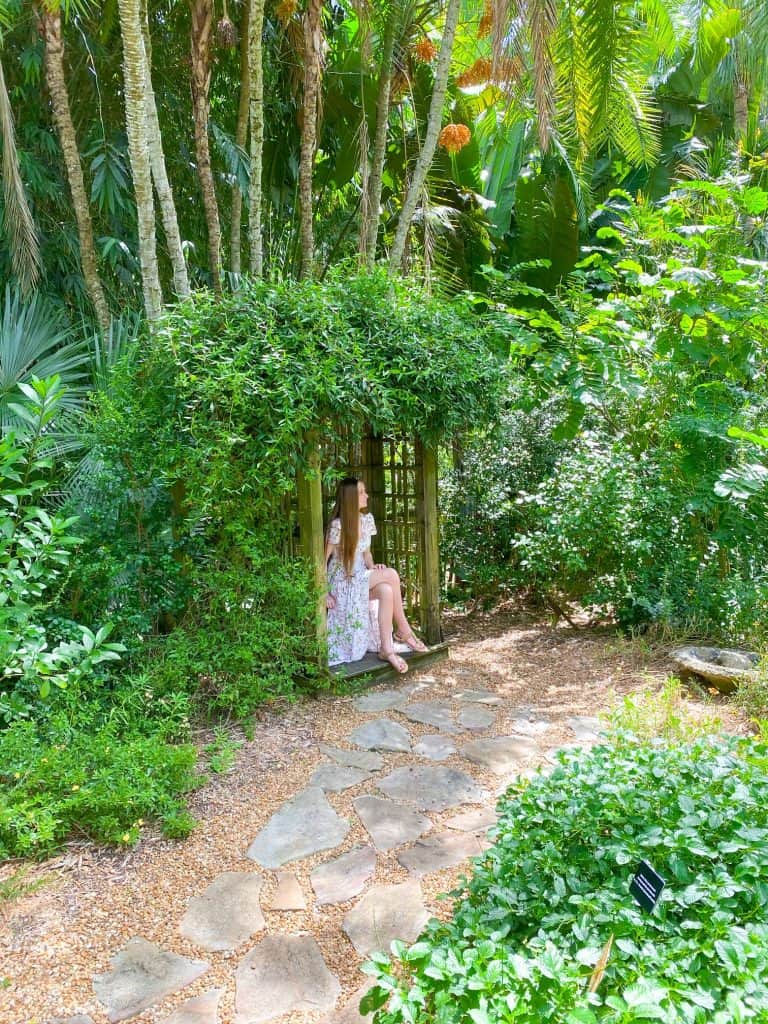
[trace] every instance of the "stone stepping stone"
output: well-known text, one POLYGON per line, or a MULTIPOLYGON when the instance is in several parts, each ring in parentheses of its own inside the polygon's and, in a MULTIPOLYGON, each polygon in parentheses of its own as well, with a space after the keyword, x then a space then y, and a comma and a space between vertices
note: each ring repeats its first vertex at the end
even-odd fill
POLYGON ((451 707, 449 703, 438 701, 426 701, 413 703, 401 708, 400 712, 411 721, 435 727, 445 733, 456 733, 460 731, 453 721, 451 707))
POLYGON ((322 1024, 370 1024, 372 1013, 362 1017, 359 1011, 360 1002, 364 996, 375 983, 372 978, 366 983, 360 987, 341 1009, 327 1017, 323 1020, 322 1024))
POLYGON ((397 708, 407 702, 408 694, 399 690, 390 689, 369 692, 354 699, 353 704, 358 711, 365 712, 379 712, 397 708))
POLYGON ((455 768, 440 766, 427 766, 415 765, 397 769, 379 782, 379 789, 392 799, 414 803, 422 810, 435 810, 440 811, 465 803, 483 803, 488 794, 467 773, 455 768))
POLYGON ((491 705, 498 705, 502 703, 502 698, 492 691, 481 689, 467 689, 456 694, 455 698, 461 702, 480 703, 491 705))
POLYGON ((428 735, 423 737, 413 748, 413 753, 434 761, 440 761, 445 759, 456 753, 456 747, 452 740, 440 735, 428 735))
POLYGON ((383 769, 384 761, 381 755, 371 751, 353 750, 346 750, 321 744, 319 749, 324 754, 341 765, 360 769, 373 772, 383 769))
POLYGON ((342 926, 344 931, 359 954, 365 956, 377 951, 388 951, 391 942, 397 938, 409 943, 417 938, 430 916, 424 905, 419 882, 415 879, 401 884, 375 886, 345 915, 342 926))
POLYGON ((263 880, 260 875, 247 872, 225 872, 217 877, 202 894, 191 899, 179 928, 183 936, 207 951, 233 950, 266 926, 259 900, 263 880))
POLYGON ((356 848, 336 859, 319 866, 311 872, 310 881, 316 895, 318 905, 334 904, 348 901, 361 892, 376 869, 376 852, 371 846, 356 848))
POLYGON ((270 819, 248 848, 246 856, 269 868, 277 868, 290 861, 307 857, 317 852, 338 846, 345 839, 350 827, 348 820, 339 816, 329 804, 322 790, 317 787, 309 787, 284 804, 270 819))
POLYGON ((325 791, 339 792, 372 778, 371 773, 358 768, 334 764, 323 764, 316 769, 310 780, 310 786, 317 786, 325 791))
POLYGON ((411 742, 410 735, 406 729, 397 723, 385 718, 380 718, 364 724, 353 731, 349 737, 349 741, 365 749, 408 753, 411 749, 411 742))
POLYGON ((214 989, 187 1001, 177 1010, 162 1022, 162 1024, 218 1024, 218 1004, 224 989, 214 989))
POLYGON ((518 766, 520 761, 529 758, 537 752, 536 744, 531 738, 522 736, 505 736, 476 740, 464 745, 460 751, 462 757, 499 775, 508 775, 518 766))
POLYGON ((582 742, 593 742, 600 739, 600 733, 604 726, 599 719, 595 717, 581 716, 576 716, 571 718, 567 719, 567 725, 571 728, 575 735, 577 741, 582 742))
POLYGON ((78 1014, 67 1018, 61 1017, 57 1017, 51 1018, 49 1024, 95 1024, 90 1016, 78 1014))
POLYGON ((341 992, 339 981, 328 969, 316 941, 312 936, 276 934, 262 939, 241 962, 236 973, 235 1024, 261 1024, 294 1011, 325 1012, 333 1009, 341 992))
POLYGON ((356 811, 373 841, 375 848, 380 851, 386 851, 415 839, 432 829, 431 820, 411 807, 407 807, 393 801, 370 795, 358 797, 353 803, 356 811))
POLYGON ((301 911, 306 909, 306 901, 296 874, 291 871, 282 871, 277 873, 277 889, 270 904, 270 910, 283 912, 292 911, 301 911))
POLYGON ((447 828, 467 832, 484 832, 498 822, 498 816, 495 810, 489 807, 482 807, 461 812, 444 822, 447 828))
POLYGON ((523 717, 514 717, 511 723, 513 730, 517 733, 532 736, 540 735, 552 728, 552 724, 549 720, 542 718, 535 720, 523 717))
POLYGON ((460 710, 458 717, 459 724, 466 730, 483 730, 493 725, 496 719, 496 713, 483 706, 471 705, 460 710))
POLYGON ((474 856, 479 856, 488 845, 487 841, 469 832, 447 832, 420 840, 397 855, 397 861, 413 875, 420 876, 438 871, 448 867, 452 867, 474 856))
POLYGON ((112 970, 93 977, 92 982, 96 997, 105 1006, 108 1021, 112 1024, 136 1015, 171 994, 191 984, 208 969, 209 964, 204 961, 194 960, 168 952, 140 937, 133 937, 111 960, 112 970))

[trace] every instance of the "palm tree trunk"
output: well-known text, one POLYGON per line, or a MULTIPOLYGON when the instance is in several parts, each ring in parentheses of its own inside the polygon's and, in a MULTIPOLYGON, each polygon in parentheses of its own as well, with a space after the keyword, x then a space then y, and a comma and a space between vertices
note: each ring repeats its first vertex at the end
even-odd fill
POLYGON ((454 42, 461 4, 461 0, 448 0, 445 23, 439 56, 437 62, 433 89, 424 140, 400 215, 390 257, 390 271, 397 272, 401 265, 410 226, 437 146, 454 42))
POLYGON ((213 24, 213 0, 191 0, 191 83, 198 178, 200 182, 208 234, 209 265, 215 293, 221 295, 220 257, 221 231, 211 163, 208 133, 210 80, 211 76, 211 55, 213 24))
POLYGON ((180 298, 186 298, 190 293, 188 274, 182 246, 175 204, 167 172, 157 109, 152 82, 152 52, 146 0, 142 0, 142 32, 147 73, 146 78, 147 85, 146 98, 150 164, 172 267, 174 292, 180 298))
POLYGON ((309 0, 303 20, 305 49, 304 64, 303 118, 300 155, 299 184, 301 258, 299 277, 304 279, 311 275, 314 255, 313 208, 313 169, 317 139, 319 101, 321 73, 322 19, 322 0, 309 0))
POLYGON ((0 60, 0 140, 2 144, 2 170, 4 209, 3 213, 4 229, 11 257, 12 269, 25 293, 31 291, 36 285, 40 275, 40 252, 36 230, 23 185, 15 141, 14 120, 2 65, 0 60))
MULTIPOLYGON (((244 0, 240 31, 240 86, 239 103, 235 137, 236 145, 242 149, 245 145, 248 131, 250 99, 250 77, 249 62, 251 6, 253 0, 244 0)), ((235 182, 232 186, 231 205, 230 266, 232 273, 241 274, 241 237, 242 203, 243 195, 239 183, 235 182)))
POLYGON ((749 91, 747 83, 741 75, 736 77, 734 85, 734 130, 736 140, 743 140, 747 134, 749 121, 749 91))
POLYGON ((264 0, 248 0, 251 4, 249 51, 248 57, 250 80, 250 182, 249 235, 250 269, 252 276, 261 277, 263 273, 262 187, 264 114, 263 93, 262 37, 264 14, 264 0))
POLYGON ((390 91, 393 72, 393 59, 395 39, 400 11, 400 6, 397 0, 392 1, 386 24, 377 93, 376 114, 376 124, 367 199, 365 206, 368 222, 365 228, 366 248, 366 264, 369 268, 373 266, 375 259, 380 213, 383 171, 385 162, 388 131, 390 91))
POLYGON ((131 167, 137 210, 139 253, 146 315, 151 322, 159 318, 164 307, 157 262, 154 206, 147 125, 146 82, 148 76, 141 27, 140 0, 118 0, 118 6, 123 48, 123 63, 125 87, 126 122, 131 167))
POLYGON ((46 81, 51 98, 54 119, 62 151, 78 229, 82 269, 88 294, 102 330, 107 331, 110 321, 110 314, 99 276, 92 224, 74 127, 70 110, 63 61, 64 46, 62 32, 60 11, 43 6, 40 12, 40 22, 44 36, 46 81))

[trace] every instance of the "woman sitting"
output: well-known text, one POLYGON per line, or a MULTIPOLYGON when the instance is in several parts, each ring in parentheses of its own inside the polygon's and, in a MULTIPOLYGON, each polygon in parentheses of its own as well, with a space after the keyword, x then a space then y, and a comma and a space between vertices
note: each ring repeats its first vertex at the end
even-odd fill
POLYGON ((367 507, 368 497, 364 483, 353 477, 347 477, 339 484, 336 501, 326 538, 325 554, 328 571, 328 627, 329 665, 361 660, 369 650, 376 650, 380 659, 387 661, 401 674, 407 671, 407 662, 395 652, 394 641, 404 643, 414 651, 424 652, 428 648, 414 633, 405 615, 400 586, 400 579, 396 571, 382 564, 374 564, 370 549, 371 537, 377 533, 373 515, 361 513, 367 507), (370 600, 378 600, 378 625, 372 620, 369 605, 370 600), (393 638, 393 624, 397 631, 393 638))

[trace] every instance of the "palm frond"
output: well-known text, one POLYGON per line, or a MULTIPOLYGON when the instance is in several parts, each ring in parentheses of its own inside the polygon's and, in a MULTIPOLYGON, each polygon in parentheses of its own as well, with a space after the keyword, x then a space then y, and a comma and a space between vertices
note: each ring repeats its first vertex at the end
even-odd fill
POLYGON ((2 64, 0 59, 0 135, 3 153, 2 168, 4 203, 3 219, 10 250, 13 270, 25 292, 31 291, 39 280, 41 269, 40 250, 36 231, 21 176, 15 140, 14 120, 4 76, 2 64))
POLYGON ((89 353, 84 335, 78 338, 60 310, 51 306, 37 293, 28 301, 7 284, 0 319, 0 425, 4 431, 17 422, 7 403, 14 401, 19 382, 29 382, 33 377, 46 378, 58 375, 65 387, 60 406, 62 412, 80 409, 87 391, 89 353))

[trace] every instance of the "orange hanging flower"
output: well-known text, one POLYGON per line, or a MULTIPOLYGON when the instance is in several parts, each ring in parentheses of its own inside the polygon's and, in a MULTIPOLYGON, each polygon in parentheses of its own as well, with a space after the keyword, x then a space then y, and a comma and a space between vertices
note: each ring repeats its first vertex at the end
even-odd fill
POLYGON ((438 141, 440 145, 448 152, 453 154, 457 153, 468 144, 471 138, 471 133, 468 127, 463 124, 454 124, 452 123, 445 126, 440 133, 438 141))
POLYGON ((410 84, 408 76, 402 69, 397 69, 392 77, 390 87, 390 102, 394 104, 398 102, 409 92, 410 84))
POLYGON ((298 6, 298 0, 282 0, 275 9, 275 12, 280 21, 284 23, 284 24, 288 22, 296 11, 298 6))
POLYGON ((438 54, 438 50, 434 43, 429 38, 425 37, 417 42, 413 47, 413 51, 416 57, 424 63, 431 63, 438 54))
POLYGON ((459 87, 463 89, 472 87, 486 83, 490 79, 492 70, 492 65, 490 60, 485 58, 478 58, 471 67, 457 77, 456 82, 459 87))
POLYGON ((480 20, 478 27, 478 38, 482 39, 490 36, 493 30, 493 17, 492 0, 486 0, 484 7, 484 12, 480 20))

